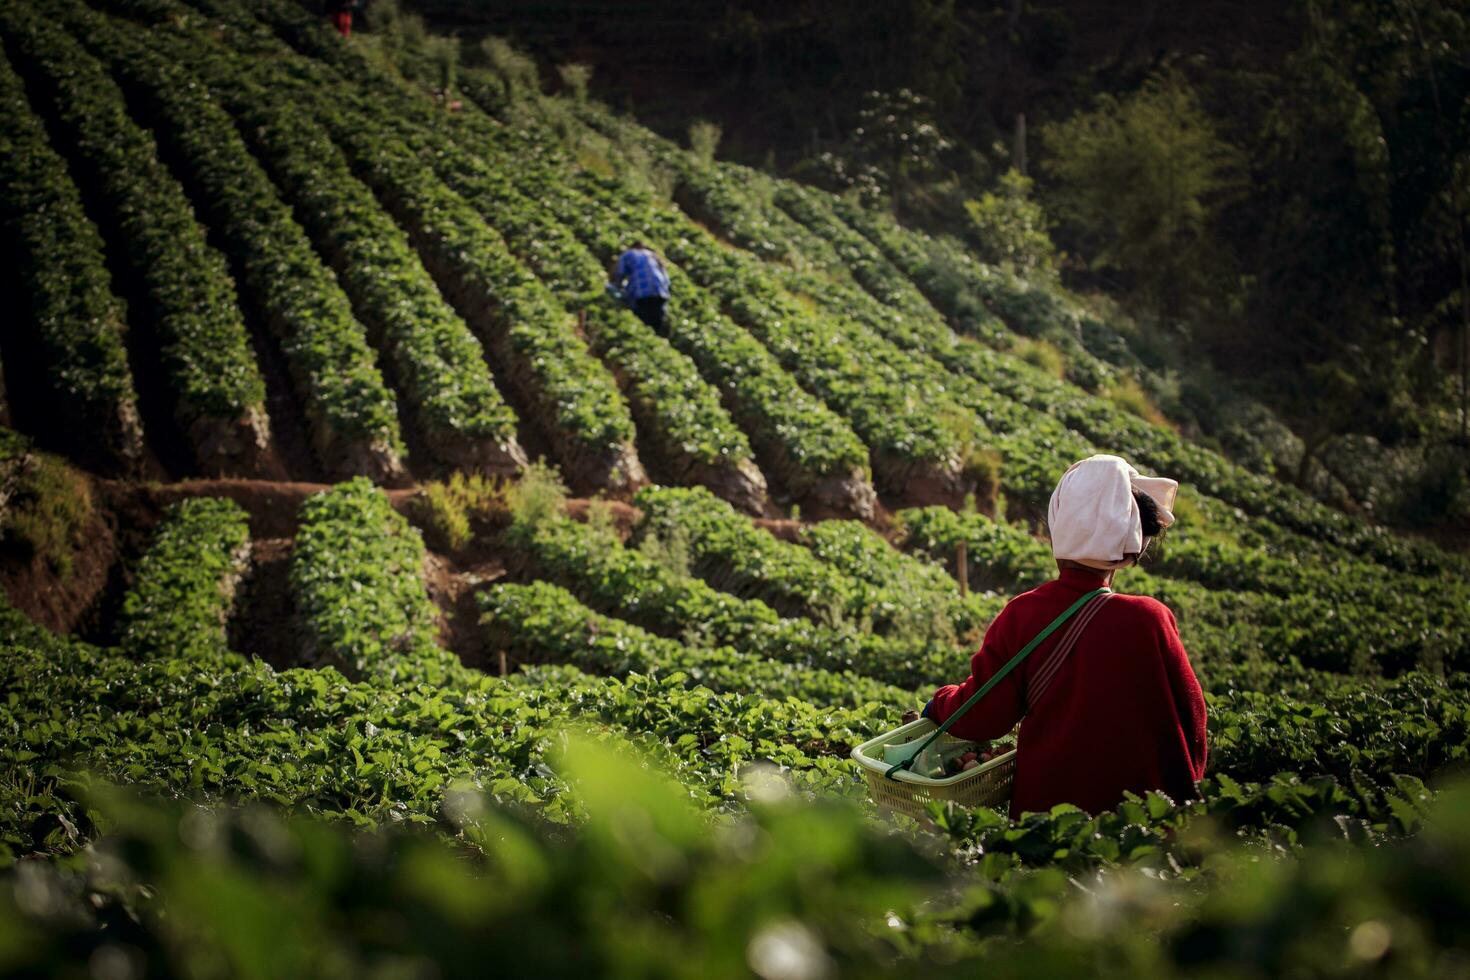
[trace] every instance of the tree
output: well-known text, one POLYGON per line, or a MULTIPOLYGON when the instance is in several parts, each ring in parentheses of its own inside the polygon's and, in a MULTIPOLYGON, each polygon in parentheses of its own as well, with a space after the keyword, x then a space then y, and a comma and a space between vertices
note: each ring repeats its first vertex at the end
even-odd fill
POLYGON ((1239 153, 1219 137, 1187 81, 1172 71, 1150 77, 1139 90, 1121 98, 1108 94, 1099 95, 1089 110, 1042 128, 1043 170, 1050 178, 1050 206, 1075 232, 1074 238, 1093 256, 1092 267, 1120 272, 1138 301, 1168 318, 1177 318, 1195 309, 1216 258, 1211 235, 1213 220, 1238 179, 1239 153))
POLYGON ((865 94, 857 126, 852 135, 852 143, 861 158, 879 168, 885 176, 895 212, 900 211, 905 196, 918 180, 941 170, 942 155, 954 145, 942 133, 932 117, 932 105, 928 99, 906 87, 893 92, 872 91, 865 94))
POLYGON ((970 217, 981 256, 987 261, 1007 267, 1025 276, 1053 277, 1055 273, 1056 250, 1049 234, 1049 222, 1043 208, 1031 196, 1033 180, 1011 169, 1001 177, 998 191, 987 191, 977 200, 966 201, 965 208, 970 217))
POLYGON ((1466 325, 1465 176, 1470 170, 1470 84, 1463 56, 1470 42, 1470 22, 1456 6, 1413 0, 1384 4, 1348 0, 1305 3, 1303 42, 1282 68, 1261 128, 1250 206, 1258 221, 1241 254, 1253 285, 1242 333, 1252 349, 1235 352, 1252 373, 1280 388, 1282 406, 1309 446, 1302 468, 1340 433, 1360 431, 1390 444, 1425 435, 1449 414, 1450 374, 1435 369, 1436 339, 1463 333, 1466 325))

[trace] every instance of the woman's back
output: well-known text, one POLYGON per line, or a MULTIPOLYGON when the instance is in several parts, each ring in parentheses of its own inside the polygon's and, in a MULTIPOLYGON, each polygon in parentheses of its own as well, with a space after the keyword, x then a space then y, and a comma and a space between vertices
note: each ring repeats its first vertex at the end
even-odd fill
MULTIPOLYGON (((951 734, 979 740, 1002 736, 1023 717, 1012 803, 1012 815, 1069 802, 1093 813, 1116 806, 1126 791, 1164 790, 1176 799, 1186 798, 1203 774, 1206 757, 1204 699, 1168 608, 1150 597, 1112 595, 1085 627, 1067 658, 1049 677, 1038 699, 1038 674, 1068 632, 1060 628, 953 726, 951 734)), ((948 718, 972 693, 1079 597, 1105 583, 1106 573, 1066 567, 1056 580, 1015 598, 996 619, 972 661, 972 675, 965 683, 939 689, 927 713, 938 722, 948 718)))

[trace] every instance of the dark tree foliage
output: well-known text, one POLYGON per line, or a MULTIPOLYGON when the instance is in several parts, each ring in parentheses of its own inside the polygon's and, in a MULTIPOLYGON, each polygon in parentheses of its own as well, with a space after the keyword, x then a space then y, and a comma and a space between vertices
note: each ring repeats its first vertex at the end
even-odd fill
MULTIPOLYGON (((1387 443, 1443 438, 1461 427, 1469 302, 1466 218, 1470 203, 1470 5, 1464 0, 1212 0, 1186 4, 1100 0, 850 0, 733 0, 700 6, 657 0, 602 5, 564 0, 489 6, 466 0, 412 0, 434 20, 510 36, 550 62, 595 62, 598 94, 678 139, 694 115, 721 123, 725 158, 786 168, 804 178, 886 199, 904 219, 966 234, 966 200, 980 199, 1015 164, 1043 176, 1037 198, 1060 219, 1056 244, 1074 258, 1064 270, 1072 285, 1120 293, 1138 313, 1159 318, 1284 412, 1308 443, 1308 464, 1344 432, 1367 433, 1387 443), (1091 180, 1094 199, 1106 200, 1108 177, 1034 135, 1144 94, 1161 78, 1179 79, 1229 156, 1236 192, 1206 194, 1175 235, 1141 220, 1119 220, 1109 237, 1102 222, 1076 220, 1077 187, 1091 180), (929 159, 900 166, 864 140, 863 114, 877 92, 891 103, 911 99, 938 136, 929 159)), ((1131 172, 1127 159, 1099 153, 1114 175, 1131 172)), ((1133 181, 1117 195, 1142 199, 1133 181)))
POLYGON ((1233 338, 1218 330, 1213 339, 1226 360, 1273 383, 1313 449, 1343 431, 1367 431, 1393 442, 1422 433, 1436 382, 1434 351, 1440 349, 1444 366, 1454 365, 1451 341, 1465 327, 1461 309, 1466 207, 1464 187, 1470 156, 1470 65, 1470 24, 1463 10, 1441 2, 1384 4, 1333 0, 1301 5, 1302 44, 1280 67, 1255 139, 1253 192, 1242 206, 1252 217, 1236 245, 1247 275, 1245 329, 1233 338))

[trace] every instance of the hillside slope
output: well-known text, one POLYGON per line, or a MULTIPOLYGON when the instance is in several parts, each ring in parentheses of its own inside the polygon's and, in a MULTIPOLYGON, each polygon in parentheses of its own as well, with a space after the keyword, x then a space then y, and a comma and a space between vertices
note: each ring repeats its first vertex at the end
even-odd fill
MULTIPOLYGON (((549 834, 578 833, 597 797, 561 764, 567 724, 650 757, 700 816, 761 810, 753 764, 775 769, 803 799, 867 797, 846 753, 967 670, 968 655, 1003 602, 1053 574, 1041 517, 1056 477, 1076 458, 1105 450, 1184 483, 1179 521, 1148 568, 1122 572, 1119 590, 1156 595, 1172 608, 1210 701, 1211 771, 1196 802, 1151 797, 1093 818, 1064 810, 1011 823, 988 810, 937 814, 948 883, 1010 898, 1051 887, 1046 868, 1089 874, 1154 859, 1166 877, 1195 878, 1214 853, 1186 830, 1216 826, 1288 851, 1323 821, 1373 845, 1414 833, 1439 782, 1470 759, 1470 579, 1465 560, 1338 512, 1026 360, 1020 339, 1044 323, 1075 328, 1078 371, 1110 373, 1108 330, 1056 291, 1035 288, 846 201, 753 171, 703 161, 596 105, 543 97, 471 65, 443 99, 431 42, 399 49, 342 40, 287 0, 43 0, 0 8, 0 91, 7 295, 26 318, 0 341, 9 424, 0 461, 6 608, 0 662, 0 756, 18 777, 0 781, 0 861, 68 854, 108 828, 80 773, 210 805, 249 799, 358 825, 417 824, 494 856, 505 839, 460 808, 470 787, 549 834), (605 296, 605 269, 639 237, 666 256, 675 286, 665 338, 605 296), (85 514, 56 506, 78 484, 96 498, 85 514), (57 636, 26 621, 26 613, 81 633, 57 636)), ((989 927, 975 895, 938 900, 972 941, 989 927)), ((999 918, 1024 933, 1035 910, 1019 896, 999 918)), ((917 940, 908 953, 945 957, 943 941, 917 940)))

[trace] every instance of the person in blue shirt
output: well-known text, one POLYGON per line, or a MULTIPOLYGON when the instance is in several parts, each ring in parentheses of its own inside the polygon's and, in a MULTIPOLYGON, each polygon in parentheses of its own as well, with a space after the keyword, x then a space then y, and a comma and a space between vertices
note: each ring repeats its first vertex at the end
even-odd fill
POLYGON ((619 290, 624 301, 641 320, 661 335, 665 334, 665 309, 670 295, 669 278, 660 257, 641 241, 636 241, 617 258, 612 275, 612 284, 619 290))

